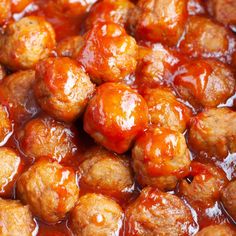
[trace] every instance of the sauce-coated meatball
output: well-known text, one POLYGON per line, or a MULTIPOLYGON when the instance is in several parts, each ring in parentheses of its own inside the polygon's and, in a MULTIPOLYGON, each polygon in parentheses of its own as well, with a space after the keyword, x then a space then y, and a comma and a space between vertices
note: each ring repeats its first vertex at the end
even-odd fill
POLYGON ((22 205, 19 201, 11 200, 4 200, 0 198, 0 233, 1 236, 32 236, 36 226, 31 213, 28 206, 26 206, 22 205))
POLYGON ((110 152, 105 149, 98 146, 90 149, 85 153, 84 157, 85 159, 80 166, 79 170, 80 178, 80 186, 83 185, 84 187, 97 192, 120 199, 127 197, 132 192, 134 185, 134 181, 128 159, 122 156, 118 156, 110 152))
POLYGON ((182 103, 178 101, 171 91, 172 90, 161 88, 157 88, 153 89, 146 89, 143 94, 144 99, 146 100, 149 110, 149 116, 152 124, 167 128, 181 132, 185 131, 186 127, 187 124, 190 119, 191 115, 191 110, 186 106, 182 103))
POLYGON ((172 46, 176 45, 184 30, 184 26, 186 22, 187 18, 187 0, 139 0, 136 9, 131 12, 129 20, 130 26, 134 33, 137 39, 142 40, 146 40, 154 42, 160 42, 167 45, 172 46))
POLYGON ((122 223, 123 216, 123 212, 120 206, 114 201, 102 195, 98 194, 86 194, 80 198, 77 205, 72 212, 71 217, 71 227, 73 232, 75 236, 94 236, 92 235, 100 236, 104 236, 119 235, 119 233, 122 223))
POLYGON ((95 87, 90 80, 90 79, 81 66, 77 64, 77 62, 65 57, 59 58, 49 58, 44 60, 37 64, 36 69, 36 82, 34 86, 34 90, 35 96, 38 102, 42 109, 55 118, 62 121, 69 122, 74 120, 79 117, 82 113, 89 99, 92 95, 95 87))
POLYGON ((5 139, 11 134, 12 130, 12 124, 9 118, 9 114, 6 108, 7 107, 2 106, 0 102, 0 144, 5 141, 6 141, 5 139))
POLYGON ((233 181, 232 181, 222 190, 222 194, 221 199, 225 208, 230 215, 235 221, 236 219, 236 180, 233 181))
POLYGON ((162 128, 151 128, 138 138, 136 142, 132 151, 132 155, 134 171, 137 177, 139 183, 144 186, 149 185, 164 190, 169 190, 174 189, 177 183, 178 179, 185 177, 189 173, 190 159, 190 155, 186 143, 184 136, 179 132, 168 129, 162 128))
POLYGON ((0 3, 0 26, 5 23, 6 23, 6 22, 9 18, 11 14, 11 0, 1 0, 0 3))
POLYGON ((11 69, 15 70, 33 68, 38 61, 47 57, 48 57, 51 51, 55 45, 55 36, 54 31, 51 25, 42 18, 34 16, 25 17, 17 22, 10 23, 7 27, 4 35, 0 36, 0 62, 5 65, 11 69))
POLYGON ((146 102, 140 95, 130 88, 128 86, 116 83, 105 83, 97 88, 95 96, 90 100, 84 116, 84 130, 93 137, 95 141, 109 149, 118 153, 123 153, 127 151, 136 137, 145 129, 148 123, 148 110, 146 102))
POLYGON ((135 201, 135 202, 128 207, 125 213, 126 217, 126 222, 125 226, 126 230, 126 236, 153 236, 160 235, 183 236, 187 236, 191 227, 194 225, 190 210, 183 203, 177 196, 166 193, 161 192, 157 189, 152 188, 148 187, 148 188, 143 189, 139 197, 135 201))
POLYGON ((33 158, 37 159, 43 156, 57 160, 58 162, 62 161, 71 156, 77 151, 77 147, 75 138, 76 135, 73 130, 71 126, 58 122, 49 117, 45 117, 41 118, 31 119, 18 133, 18 139, 22 150, 29 158, 33 158))
POLYGON ((236 235, 236 231, 234 230, 229 226, 225 224, 221 224, 223 225, 212 225, 204 228, 195 235, 198 236, 234 236, 236 235))
POLYGON ((200 154, 204 154, 206 153, 211 156, 214 156, 220 159, 225 158, 228 154, 229 151, 231 153, 236 152, 236 112, 233 111, 227 108, 219 108, 217 109, 210 109, 199 114, 195 117, 191 119, 191 123, 189 133, 189 144, 192 150, 200 154))
POLYGON ((84 67, 93 80, 97 83, 112 81, 119 81, 123 79, 134 71, 136 67, 137 61, 136 63, 137 45, 135 39, 128 35, 127 34, 122 26, 114 23, 98 23, 93 26, 93 28, 86 33, 85 38, 85 44, 82 48, 77 59, 84 67))
POLYGON ((33 2, 33 0, 11 0, 11 9, 13 13, 19 13, 25 9, 29 4, 33 2))
POLYGON ((17 190, 18 196, 23 202, 28 204, 34 215, 38 217, 47 222, 55 223, 63 219, 70 210, 74 207, 79 195, 79 189, 76 182, 76 177, 74 172, 72 169, 62 166, 56 162, 50 162, 46 160, 42 159, 37 162, 31 166, 28 170, 21 175, 17 182, 17 190))

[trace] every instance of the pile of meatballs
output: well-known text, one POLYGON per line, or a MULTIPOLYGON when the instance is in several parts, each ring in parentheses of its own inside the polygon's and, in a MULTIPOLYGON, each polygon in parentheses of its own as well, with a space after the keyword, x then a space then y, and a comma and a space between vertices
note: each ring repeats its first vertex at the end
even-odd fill
POLYGON ((0 0, 0 235, 5 236, 60 235, 91 236, 236 236, 236 231, 236 76, 236 0, 102 0, 98 1, 68 0, 0 0), (57 231, 57 225, 64 225, 64 232, 57 231), (76 28, 77 34, 70 32, 76 28), (48 231, 42 228, 47 224, 48 231), (51 234, 50 227, 55 230, 51 234))

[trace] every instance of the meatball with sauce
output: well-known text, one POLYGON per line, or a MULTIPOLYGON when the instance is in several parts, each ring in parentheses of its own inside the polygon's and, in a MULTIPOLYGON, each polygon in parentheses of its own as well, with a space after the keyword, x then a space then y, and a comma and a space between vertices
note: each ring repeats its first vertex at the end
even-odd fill
POLYGON ((127 209, 125 213, 126 218, 125 227, 126 232, 125 235, 128 236, 151 236, 162 235, 181 236, 185 236, 190 235, 190 230, 195 226, 190 210, 185 205, 177 196, 162 192, 154 188, 148 187, 143 189, 140 195, 127 209))
POLYGON ((5 200, 0 198, 0 234, 2 236, 31 236, 35 233, 36 224, 30 211, 28 206, 26 206, 22 205, 19 201, 13 200, 5 200))
POLYGON ((126 85, 115 83, 106 83, 99 86, 94 97, 90 101, 85 112, 84 119, 84 129, 89 135, 93 137, 96 142, 111 150, 121 154, 127 151, 131 146, 134 140, 148 125, 148 109, 145 100, 137 93, 126 85))
POLYGON ((34 85, 34 93, 38 103, 43 110, 56 119, 62 121, 69 122, 73 121, 81 115, 94 91, 95 87, 90 80, 89 76, 84 72, 83 68, 70 58, 63 57, 61 58, 50 58, 43 60, 37 64, 36 69, 36 81, 34 85))
POLYGON ((8 67, 13 70, 16 70, 33 68, 38 61, 47 57, 48 57, 55 45, 55 34, 53 29, 51 25, 41 17, 29 16, 30 17, 25 17, 16 22, 13 22, 8 25, 6 29, 5 34, 0 36, 0 63, 8 67))
POLYGON ((72 231, 75 236, 94 236, 92 235, 101 236, 105 236, 118 235, 122 225, 123 216, 123 212, 120 206, 116 202, 111 199, 100 194, 86 194, 80 198, 76 206, 73 210, 71 214, 71 227, 72 231))
POLYGON ((176 186, 178 180, 188 175, 189 171, 190 163, 190 154, 188 149, 186 143, 184 136, 179 132, 164 128, 155 128, 153 127, 146 131, 143 135, 139 137, 135 143, 132 153, 133 165, 134 171, 137 177, 137 181, 143 186, 149 185, 150 186, 157 187, 162 190, 173 190, 176 186))
POLYGON ((137 45, 135 39, 128 35, 123 27, 117 24, 109 22, 110 23, 98 23, 94 25, 92 29, 87 32, 85 36, 85 44, 80 51, 77 60, 83 65, 93 81, 99 84, 103 82, 117 82, 122 80, 128 75, 135 71, 137 62, 136 63, 137 45))
POLYGON ((56 162, 51 162, 44 159, 41 159, 30 167, 28 170, 21 175, 17 182, 17 193, 22 202, 28 204, 34 215, 45 221, 49 223, 56 223, 61 220, 65 218, 66 214, 73 209, 78 198, 79 193, 79 189, 76 182, 76 176, 74 172, 71 168, 64 167, 56 162))
POLYGON ((197 233, 196 236, 234 236, 236 235, 236 231, 228 225, 224 224, 220 225, 212 225, 204 228, 197 233))
POLYGON ((9 19, 11 15, 11 0, 1 0, 0 3, 0 26, 7 22, 8 18, 9 19))
POLYGON ((210 109, 203 112, 192 118, 190 122, 190 126, 188 138, 189 142, 188 141, 189 145, 193 151, 201 155, 208 154, 208 156, 213 157, 213 156, 219 159, 223 159, 230 153, 236 152, 236 113, 228 108, 218 108, 216 109, 210 109))
POLYGON ((106 195, 114 197, 118 199, 123 199, 131 194, 134 186, 134 181, 131 168, 129 164, 129 160, 123 156, 118 156, 112 153, 101 147, 97 146, 87 151, 84 156, 85 159, 82 163, 79 168, 80 182, 80 186, 84 185, 84 187, 96 192, 102 193, 106 195))
POLYGON ((9 115, 8 111, 5 106, 1 105, 1 102, 0 105, 0 146, 2 142, 6 141, 6 140, 12 132, 13 125, 9 117, 9 115))

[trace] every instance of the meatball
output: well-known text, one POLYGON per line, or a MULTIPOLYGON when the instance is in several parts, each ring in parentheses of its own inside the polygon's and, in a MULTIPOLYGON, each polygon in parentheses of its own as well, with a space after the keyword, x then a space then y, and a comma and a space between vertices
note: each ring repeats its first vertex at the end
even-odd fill
POLYGON ((77 143, 75 139, 76 134, 71 126, 58 122, 49 117, 39 117, 41 118, 36 118, 29 121, 23 128, 19 130, 18 134, 18 138, 21 148, 27 157, 30 158, 37 159, 43 156, 46 157, 51 158, 58 161, 58 162, 66 160, 69 157, 75 154, 77 150, 77 143))
POLYGON ((85 68, 89 75, 90 75, 94 82, 98 83, 105 82, 115 82, 119 81, 123 79, 128 75, 135 71, 136 65, 137 44, 132 36, 128 36, 123 27, 117 24, 113 23, 98 23, 93 26, 93 28, 86 33, 85 40, 85 44, 82 48, 77 59, 85 68))
POLYGON ((228 225, 224 224, 220 225, 212 225, 204 228, 195 235, 197 236, 235 236, 236 232, 228 225))
POLYGON ((165 88, 157 88, 153 89, 147 89, 145 90, 143 95, 145 100, 146 100, 149 110, 149 116, 152 124, 160 126, 165 128, 169 128, 176 131, 183 132, 185 131, 186 127, 187 124, 190 119, 191 115, 191 110, 186 106, 182 103, 177 100, 177 99, 169 89, 165 88))
POLYGON ((215 107, 220 104, 225 102, 228 98, 232 96, 235 90, 235 79, 233 71, 226 65, 216 60, 212 59, 198 59, 186 63, 180 66, 175 74, 174 79, 174 85, 176 89, 181 97, 189 102, 196 107, 215 107))
POLYGON ((33 2, 33 0, 11 0, 11 9, 13 13, 19 13, 23 11, 29 4, 33 2))
POLYGON ((10 148, 4 147, 0 147, 0 196, 6 197, 10 197, 12 194, 15 181, 19 174, 22 168, 22 163, 21 159, 17 153, 15 151, 10 148))
POLYGON ((28 170, 21 175, 17 182, 17 190, 18 196, 22 201, 24 203, 28 204, 34 215, 49 223, 55 223, 63 219, 69 211, 71 211, 75 204, 78 199, 79 191, 76 181, 76 176, 73 170, 69 168, 62 166, 56 162, 50 162, 46 160, 41 159, 30 167, 28 170))
POLYGON ((124 26, 127 22, 128 17, 129 13, 133 10, 134 6, 129 0, 102 0, 92 6, 90 10, 87 18, 85 22, 86 28, 89 29, 93 27, 93 25, 99 22, 112 22, 122 25, 120 26, 124 26))
POLYGON ((235 51, 235 47, 236 43, 235 38, 226 28, 214 22, 210 19, 202 16, 191 16, 186 24, 185 35, 180 43, 179 47, 182 52, 189 56, 198 57, 202 56, 208 58, 216 58, 224 62, 231 63, 232 61, 233 54, 235 51))
POLYGON ((33 235, 33 233, 36 227, 36 225, 34 221, 31 213, 28 206, 26 206, 22 205, 19 201, 11 200, 5 200, 0 198, 0 233, 1 236, 19 236, 17 235, 25 236, 29 236, 33 235))
POLYGON ((80 186, 84 186, 89 189, 96 192, 102 193, 106 195, 114 197, 118 199, 123 199, 131 194, 134 186, 134 181, 131 169, 129 165, 129 161, 124 157, 116 155, 98 146, 91 149, 86 152, 84 157, 85 159, 80 166, 79 170, 80 178, 80 186))
POLYGON ((115 201, 100 194, 86 194, 80 198, 77 205, 73 210, 71 214, 71 227, 73 232, 75 236, 83 236, 81 235, 92 236, 94 235, 99 236, 103 236, 118 235, 122 224, 123 212, 121 208, 115 201))
POLYGON ((186 144, 184 136, 179 132, 168 129, 162 128, 151 128, 138 138, 136 142, 132 151, 133 167, 139 183, 143 186, 149 185, 150 186, 157 187, 162 190, 170 190, 174 189, 179 179, 184 177, 188 175, 189 171, 190 162, 190 154, 186 144))
POLYGON ((10 119, 9 118, 9 114, 6 108, 0 103, 0 146, 7 141, 12 132, 13 125, 10 119))
POLYGON ((182 180, 179 187, 180 194, 186 198, 189 202, 189 203, 195 207, 199 207, 200 206, 204 208, 210 207, 214 206, 215 202, 219 200, 220 196, 220 190, 224 187, 227 182, 227 179, 224 172, 222 170, 211 164, 204 164, 197 162, 191 162, 191 170, 190 174, 192 181, 190 182, 186 180, 182 180))
POLYGON ((62 121, 69 122, 73 121, 81 115, 84 110, 87 103, 94 91, 95 87, 90 80, 90 79, 84 71, 83 68, 71 59, 64 57, 60 58, 50 58, 43 60, 37 64, 36 69, 36 82, 34 86, 34 93, 37 100, 42 109, 50 115, 57 119, 62 121))
POLYGON ((222 192, 221 199, 225 208, 230 215, 235 221, 236 219, 236 180, 232 181, 222 190, 222 192))
POLYGON ((131 29, 134 33, 136 38, 139 40, 146 40, 154 42, 160 42, 169 46, 173 46, 176 45, 184 30, 184 27, 187 20, 187 0, 139 0, 135 9, 130 13, 129 22, 131 29))
POLYGON ((8 76, 3 79, 0 85, 0 100, 5 104, 6 104, 13 119, 16 123, 22 122, 31 118, 40 110, 36 102, 33 92, 33 85, 35 82, 35 72, 32 70, 27 70, 23 71, 16 72, 8 76))
POLYGON ((140 95, 130 88, 128 86, 116 83, 105 83, 97 88, 96 94, 90 101, 85 112, 84 119, 84 130, 93 137, 95 141, 107 148, 118 153, 124 153, 130 148, 135 138, 147 127, 148 121, 148 110, 146 102, 140 95))
POLYGON ((189 145, 193 151, 201 155, 208 154, 208 156, 215 157, 221 159, 225 158, 228 154, 229 151, 231 153, 236 152, 236 112, 233 111, 227 108, 218 108, 216 109, 210 109, 198 114, 196 117, 192 118, 189 131, 189 145))
POLYGON ((190 210, 184 204, 177 196, 166 193, 161 192, 157 189, 149 187, 143 189, 139 197, 135 201, 135 202, 128 207, 125 213, 126 218, 125 227, 127 236, 151 236, 162 235, 181 236, 185 236, 189 235, 190 230, 194 225, 190 210))
POLYGON ((7 27, 4 35, 0 36, 0 62, 8 67, 13 70, 17 70, 24 69, 33 68, 38 61, 47 57, 48 57, 51 51, 55 45, 55 34, 53 29, 51 25, 42 18, 34 16, 25 17, 17 22, 10 23, 7 27))
POLYGON ((11 15, 11 0, 1 0, 0 3, 0 26, 4 24, 9 19, 11 15))

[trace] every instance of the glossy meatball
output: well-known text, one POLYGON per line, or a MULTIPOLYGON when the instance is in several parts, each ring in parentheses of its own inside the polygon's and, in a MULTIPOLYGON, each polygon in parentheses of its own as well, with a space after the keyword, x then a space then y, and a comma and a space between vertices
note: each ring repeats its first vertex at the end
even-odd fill
POLYGON ((88 101, 92 95, 95 87, 90 80, 90 79, 81 66, 77 64, 77 62, 65 57, 60 58, 49 58, 44 60, 37 64, 36 69, 36 82, 34 86, 34 93, 37 100, 42 109, 55 118, 62 121, 69 122, 73 121, 81 115, 84 110, 86 105, 88 101))
POLYGON ((185 131, 186 127, 187 124, 190 119, 191 115, 191 110, 186 106, 182 103, 177 100, 177 99, 169 89, 165 88, 157 88, 153 89, 146 89, 143 94, 144 99, 146 100, 149 110, 149 114, 151 123, 165 128, 169 128, 176 131, 183 132, 185 131))
POLYGON ((220 169, 213 165, 209 164, 204 164, 197 162, 191 162, 191 170, 190 174, 192 181, 182 180, 179 187, 180 194, 184 196, 188 200, 190 204, 196 207, 204 207, 202 208, 212 207, 215 203, 215 202, 219 200, 220 196, 220 190, 224 187, 227 182, 227 179, 224 172, 220 169))
POLYGON ((202 56, 207 58, 211 58, 213 57, 218 59, 224 62, 231 63, 232 59, 232 55, 235 51, 235 43, 236 45, 235 37, 224 27, 214 22, 210 19, 202 16, 193 16, 189 18, 187 25, 186 23, 185 35, 180 43, 179 47, 182 52, 190 56, 197 57, 202 56))
POLYGON ((34 67, 37 62, 42 59, 48 57, 51 51, 55 45, 55 36, 54 31, 51 25, 42 18, 34 16, 25 17, 17 22, 10 23, 7 28, 4 35, 0 36, 0 62, 8 67, 13 70, 27 69, 34 67))
POLYGON ((130 88, 128 86, 116 83, 105 83, 97 88, 95 96, 90 100, 84 116, 84 130, 93 137, 95 141, 107 148, 118 153, 123 153, 127 151, 136 137, 145 129, 148 123, 148 109, 145 100, 140 95, 130 88))
POLYGON ((5 106, 1 105, 1 102, 0 104, 0 146, 8 139, 12 132, 12 130, 13 126, 11 121, 9 117, 9 114, 5 106))
POLYGON ((1 236, 29 236, 33 235, 33 233, 36 227, 36 225, 34 221, 31 213, 28 206, 26 206, 22 205, 19 201, 11 200, 5 200, 0 198, 0 233, 1 236))
POLYGON ((216 60, 212 59, 198 59, 186 63, 180 66, 175 74, 174 79, 174 85, 178 92, 181 97, 189 102, 196 107, 215 107, 220 104, 225 102, 230 96, 232 96, 235 90, 235 78, 232 70, 226 65, 216 60))
POLYGON ((134 181, 131 169, 129 165, 129 160, 122 156, 118 156, 112 153, 101 147, 97 146, 97 147, 92 148, 86 152, 84 157, 85 159, 80 166, 79 170, 80 180, 80 185, 93 191, 117 198, 118 200, 129 196, 132 192, 134 185, 134 181))
POLYGON ((130 74, 135 70, 137 62, 136 63, 137 45, 133 37, 127 35, 123 27, 117 24, 113 23, 96 23, 92 29, 88 31, 85 37, 85 44, 82 48, 77 59, 84 67, 93 80, 97 83, 112 81, 118 81, 122 80, 126 76, 130 74))
POLYGON ((168 129, 162 128, 151 128, 138 138, 136 142, 132 151, 133 167, 139 183, 144 186, 149 185, 164 190, 170 190, 174 189, 177 183, 178 179, 185 177, 189 172, 190 160, 190 156, 189 151, 186 144, 184 136, 179 132, 168 129))
POLYGON ((198 154, 202 154, 206 153, 210 156, 214 156, 220 159, 225 158, 228 154, 229 151, 231 153, 236 152, 236 128, 235 124, 236 120, 236 112, 233 111, 227 108, 220 108, 216 109, 210 109, 198 114, 196 117, 192 118, 189 133, 189 144, 193 151, 197 152, 198 154))
POLYGON ((234 220, 236 220, 236 180, 232 181, 222 190, 222 193, 221 198, 224 206, 227 211, 234 220))
POLYGON ((126 217, 126 222, 125 227, 127 236, 153 236, 160 235, 183 236, 187 236, 190 231, 190 227, 194 225, 190 210, 186 207, 182 201, 176 196, 168 193, 161 192, 157 189, 148 187, 148 188, 143 189, 139 197, 135 201, 135 202, 128 207, 125 213, 126 217))
POLYGON ((49 117, 44 117, 40 118, 36 118, 29 121, 23 128, 19 130, 18 134, 18 138, 21 148, 25 154, 29 158, 37 159, 43 156, 46 157, 51 158, 59 162, 64 160, 76 153, 77 149, 76 140, 76 135, 72 127, 68 125, 58 122, 49 117))
POLYGON ((79 190, 76 181, 76 177, 74 172, 72 169, 62 166, 56 162, 50 162, 46 160, 41 159, 30 167, 28 170, 21 175, 17 182, 17 189, 18 197, 25 203, 29 205, 34 215, 38 217, 47 222, 55 223, 63 219, 70 210, 74 207, 79 195, 79 190))
POLYGON ((1 0, 0 3, 0 26, 4 24, 9 19, 11 15, 11 0, 1 0))
POLYGON ((0 85, 0 100, 5 104, 6 104, 12 117, 17 123, 22 122, 34 116, 39 110, 39 108, 36 102, 33 92, 33 85, 35 82, 35 74, 34 70, 27 70, 23 71, 16 72, 8 76, 3 79, 0 85))
POLYGON ((212 225, 204 228, 195 235, 197 236, 235 236, 236 232, 228 225, 224 224, 220 225, 212 225))
POLYGON ((100 194, 86 194, 80 198, 77 205, 73 210, 71 216, 71 227, 73 232, 75 236, 92 236, 94 235, 99 236, 103 236, 118 235, 122 224, 123 212, 121 208, 115 201, 100 194))
POLYGON ((15 182, 15 181, 19 174, 22 168, 22 162, 20 157, 13 149, 5 147, 0 147, 0 196, 6 197, 10 197, 13 192, 13 186, 15 182))
POLYGON ((146 40, 154 42, 160 42, 167 45, 172 46, 176 45, 184 30, 184 26, 186 22, 187 18, 187 0, 138 0, 137 6, 135 10, 131 12, 129 21, 130 25, 132 31, 134 31, 135 37, 139 40, 146 40))
POLYGON ((19 13, 23 11, 29 4, 33 2, 33 0, 11 0, 11 9, 13 13, 19 13))

